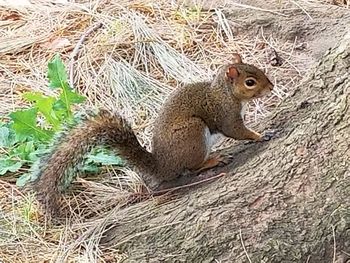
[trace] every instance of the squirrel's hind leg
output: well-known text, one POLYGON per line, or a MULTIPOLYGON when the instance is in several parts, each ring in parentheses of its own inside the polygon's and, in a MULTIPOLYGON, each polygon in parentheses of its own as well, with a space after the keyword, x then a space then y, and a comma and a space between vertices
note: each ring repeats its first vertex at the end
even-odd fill
POLYGON ((215 167, 221 164, 225 161, 225 160, 226 159, 218 154, 216 155, 211 157, 206 160, 205 161, 199 168, 194 171, 196 173, 200 173, 204 171, 215 167))
POLYGON ((169 132, 161 134, 157 134, 153 141, 153 153, 157 160, 158 168, 157 179, 164 181, 170 181, 175 180, 182 175, 184 175, 186 170, 194 171, 198 168, 201 167, 208 157, 210 152, 210 148, 208 140, 208 134, 209 130, 201 119, 193 117, 191 119, 179 120, 175 123, 172 123, 165 129, 169 132))

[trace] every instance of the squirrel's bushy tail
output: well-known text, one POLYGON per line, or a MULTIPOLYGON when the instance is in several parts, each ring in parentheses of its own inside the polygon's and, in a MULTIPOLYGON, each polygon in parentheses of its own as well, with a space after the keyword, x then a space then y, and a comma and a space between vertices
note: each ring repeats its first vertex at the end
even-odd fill
POLYGON ((106 110, 101 110, 96 117, 89 118, 76 127, 69 131, 67 135, 62 137, 56 145, 50 155, 41 160, 35 176, 37 178, 33 186, 36 192, 38 200, 49 214, 56 214, 60 209, 60 201, 63 188, 63 183, 74 171, 75 167, 81 163, 86 153, 90 151, 92 147, 100 145, 106 146, 116 150, 124 160, 138 168, 143 172, 152 173, 156 170, 156 162, 153 155, 141 146, 129 124, 120 115, 111 113, 106 110))

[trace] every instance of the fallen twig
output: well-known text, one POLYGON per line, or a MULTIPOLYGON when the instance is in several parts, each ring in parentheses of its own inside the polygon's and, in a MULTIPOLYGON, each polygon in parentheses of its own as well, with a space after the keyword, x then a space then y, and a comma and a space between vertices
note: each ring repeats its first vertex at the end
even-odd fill
POLYGON ((246 249, 244 243, 242 235, 242 233, 241 228, 239 232, 240 238, 240 240, 244 251, 247 258, 250 263, 252 262, 246 249))
POLYGON ((186 188, 198 185, 207 182, 214 180, 223 176, 227 174, 225 173, 220 173, 220 174, 201 180, 191 183, 182 185, 175 187, 164 189, 157 191, 152 192, 148 192, 134 193, 129 196, 129 201, 127 201, 126 205, 128 205, 142 201, 148 199, 149 197, 153 197, 162 195, 166 193, 170 193, 180 189, 186 188))
POLYGON ((220 174, 202 180, 187 184, 171 188, 161 190, 151 193, 152 196, 157 196, 166 193, 175 191, 181 189, 198 185, 202 183, 208 182, 215 179, 219 178, 227 174, 225 173, 220 173, 220 174))
POLYGON ((74 75, 74 64, 77 59, 79 52, 80 49, 83 43, 88 36, 93 32, 101 27, 102 27, 102 22, 98 22, 90 27, 88 29, 81 37, 77 43, 71 54, 70 58, 69 67, 69 73, 70 85, 73 89, 74 75))

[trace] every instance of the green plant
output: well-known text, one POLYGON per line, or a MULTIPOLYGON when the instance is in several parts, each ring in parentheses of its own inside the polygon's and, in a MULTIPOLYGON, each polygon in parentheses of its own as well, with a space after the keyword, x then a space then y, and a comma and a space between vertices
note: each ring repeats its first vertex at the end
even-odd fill
MULTIPOLYGON (((56 55, 48 64, 48 73, 49 87, 57 91, 57 96, 47 96, 39 92, 30 92, 23 94, 23 98, 31 104, 28 108, 18 110, 9 114, 10 121, 6 123, 0 121, 0 176, 10 172, 16 172, 38 160, 39 156, 49 151, 50 147, 50 142, 55 134, 61 129, 63 125, 75 123, 78 118, 73 116, 72 107, 75 104, 82 103, 86 98, 78 94, 69 85, 65 67, 59 55, 56 55)), ((119 164, 123 163, 111 153, 105 150, 96 150, 95 153, 89 156, 83 170, 88 171, 98 171, 98 164, 119 164)), ((17 185, 23 185, 30 179, 31 173, 26 173, 17 179, 17 185)))

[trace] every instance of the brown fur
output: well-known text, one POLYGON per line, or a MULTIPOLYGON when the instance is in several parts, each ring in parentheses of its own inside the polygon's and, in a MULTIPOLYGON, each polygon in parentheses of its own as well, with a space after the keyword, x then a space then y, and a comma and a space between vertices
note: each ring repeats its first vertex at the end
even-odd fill
POLYGON ((125 120, 116 114, 112 114, 104 110, 100 112, 98 116, 84 122, 69 133, 57 147, 40 170, 39 177, 35 185, 39 200, 43 203, 46 210, 52 213, 58 210, 61 192, 59 188, 60 183, 69 168, 78 164, 84 154, 96 145, 104 145, 117 150, 119 155, 137 168, 142 174, 146 184, 152 189, 156 189, 161 183, 174 179, 186 171, 199 169, 206 163, 210 150, 208 143, 208 134, 221 133, 229 137, 239 140, 260 140, 262 136, 258 133, 246 128, 241 117, 242 102, 261 96, 268 91, 272 90, 273 86, 263 72, 251 65, 244 64, 238 59, 237 63, 221 67, 213 81, 192 84, 178 89, 167 99, 155 123, 153 131, 153 148, 152 153, 147 152, 139 143, 134 133, 125 120), (256 86, 248 88, 245 84, 246 78, 253 78, 256 82, 256 86))

